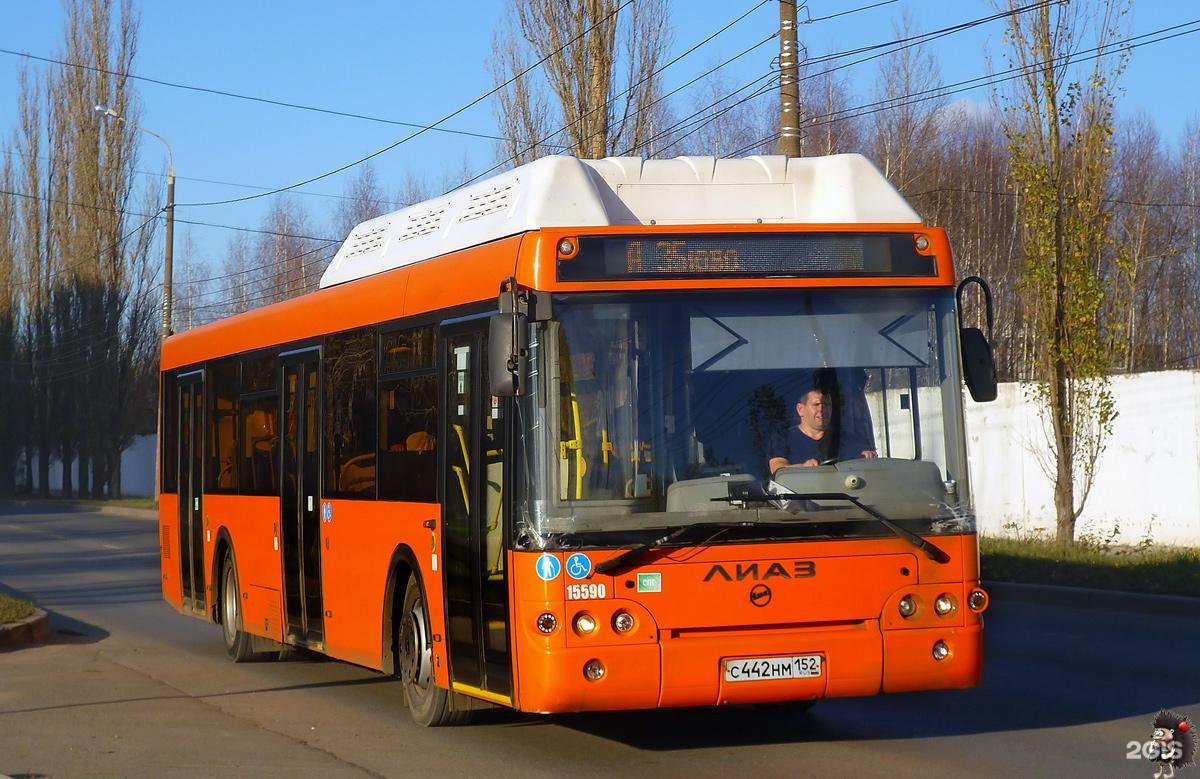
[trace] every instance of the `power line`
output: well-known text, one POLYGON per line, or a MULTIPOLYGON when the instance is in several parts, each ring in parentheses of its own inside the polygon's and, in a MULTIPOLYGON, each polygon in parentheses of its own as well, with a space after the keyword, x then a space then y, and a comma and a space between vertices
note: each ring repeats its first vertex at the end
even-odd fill
MULTIPOLYGON (((78 208, 82 208, 135 217, 142 217, 159 218, 166 208, 153 215, 127 210, 63 200, 46 196, 32 195, 16 191, 0 189, 1 194, 59 204, 78 208)), ((181 219, 176 217, 174 222, 185 224, 276 236, 281 237, 320 241, 342 241, 339 239, 293 234, 261 229, 244 227, 193 220, 181 219)))
MULTIPOLYGON (((806 59, 802 64, 806 66, 825 62, 851 55, 893 46, 898 46, 888 51, 852 62, 839 65, 817 74, 807 75, 798 80, 803 81, 880 57, 889 55, 910 47, 1002 18, 1031 10, 1060 0, 1041 0, 1026 6, 973 19, 941 29, 871 45, 806 59), (896 44, 907 44, 902 46, 896 44)), ((518 156, 512 156, 465 180, 444 194, 472 183, 516 160, 518 156)), ((574 124, 571 123, 540 139, 522 150, 521 154, 527 153, 543 141, 548 140, 574 124)), ((652 101, 641 109, 635 111, 635 115, 651 107, 660 100, 670 96, 679 91, 681 87, 656 100, 652 101)), ((664 137, 666 133, 660 132, 640 145, 646 145, 664 137)), ((747 53, 777 36, 776 32, 764 40, 742 53, 747 53)), ((728 63, 731 59, 704 74, 708 75, 728 63)), ((719 103, 741 90, 739 89, 717 101, 714 105, 719 103)), ((852 12, 876 6, 865 6, 859 9, 852 9, 852 12)), ((686 86, 704 76, 689 81, 686 86)), ((629 153, 639 147, 634 147, 625 153, 629 153)))
MULTIPOLYGON (((812 17, 798 23, 802 24, 809 24, 827 20, 859 12, 876 8, 898 2, 898 0, 881 0, 883 1, 852 9, 820 17, 813 18, 812 17)), ((809 10, 806 2, 803 7, 807 14, 809 10)))
POLYGON ((885 111, 984 87, 991 86, 1024 77, 1029 69, 1036 66, 1064 62, 1072 64, 1090 61, 1107 55, 1123 53, 1143 46, 1168 40, 1200 31, 1200 27, 1150 40, 1140 40, 1146 38, 1200 23, 1200 18, 1132 37, 1119 44, 1112 44, 1061 55, 1049 61, 1039 61, 1026 66, 1014 67, 996 74, 989 74, 897 97, 831 112, 820 117, 823 121, 815 121, 819 117, 814 116, 810 126, 820 126, 885 111), (1095 52, 1091 56, 1078 57, 1089 52, 1095 52), (1142 42, 1133 44, 1128 42, 1137 40, 1142 42))
POLYGON ((291 185, 255 195, 216 201, 176 204, 181 207, 198 207, 219 205, 243 202, 296 188, 334 175, 387 152, 419 136, 482 102, 541 65, 599 25, 607 22, 625 8, 631 4, 634 0, 624 0, 612 12, 557 49, 503 83, 448 114, 430 125, 423 127, 393 143, 354 161, 334 169, 291 185))
MULTIPOLYGON (((603 106, 597 106, 575 120, 551 132, 522 149, 517 155, 510 156, 489 168, 466 179, 442 194, 446 194, 469 184, 516 161, 520 156, 533 150, 546 141, 575 126, 585 118, 600 110, 607 110, 611 104, 648 80, 706 44, 765 4, 765 0, 755 5, 748 10, 692 46, 684 52, 648 74, 638 83, 606 100, 603 106)), ((632 115, 636 116, 663 100, 673 95, 692 83, 760 47, 777 36, 775 32, 734 57, 729 59, 683 85, 651 101, 646 105, 634 111, 632 115)))
MULTIPOLYGON (((941 98, 958 93, 1017 79, 1025 75, 1026 68, 1014 67, 996 74, 989 74, 896 97, 838 110, 822 115, 811 115, 805 126, 812 127, 821 126, 911 105, 928 100, 941 98)), ((1200 18, 1128 38, 1120 44, 1113 44, 1061 55, 1052 61, 1084 62, 1109 54, 1131 50, 1140 46, 1163 41, 1200 31, 1200 27, 1152 40, 1142 40, 1157 35, 1200 23, 1200 18), (1080 53, 1097 52, 1094 56, 1079 58, 1080 53), (1129 43, 1140 39, 1141 43, 1129 43)), ((775 133, 730 154, 734 156, 778 137, 780 133, 775 133)), ((721 116, 728 108, 705 119, 705 123, 713 121, 721 116)), ((1046 3, 1024 7, 1026 11, 1046 3)), ((1029 67, 1045 63, 1033 63, 1029 67)))
MULTIPOLYGON (((177 173, 174 177, 179 180, 258 190, 271 190, 277 187, 243 183, 181 175, 177 173)), ((316 197, 355 201, 361 199, 353 196, 293 189, 292 194, 316 197)), ((56 158, 43 155, 29 155, 19 150, 6 148, 0 150, 4 154, 16 155, 27 159, 31 157, 40 161, 55 162, 56 158)), ((166 177, 165 173, 133 168, 131 172, 162 179, 166 177)), ((397 207, 403 207, 403 203, 385 198, 373 198, 370 202, 397 207)))
POLYGON ((0 48, 0 53, 63 66, 130 79, 172 88, 232 98, 240 100, 323 114, 356 119, 396 126, 407 127, 490 140, 504 140, 498 135, 441 127, 379 117, 355 112, 345 111, 250 95, 224 90, 176 82, 114 70, 37 55, 26 52, 0 48))
MULTIPOLYGON (((1013 198, 1018 197, 1020 193, 1004 191, 956 187, 937 187, 914 193, 905 193, 905 197, 914 198, 943 193, 957 193, 1001 196, 1013 198)), ((1200 208, 1200 202, 1170 202, 1138 201, 1120 198, 1104 198, 1101 202, 1138 207, 1169 208, 1200 208)))

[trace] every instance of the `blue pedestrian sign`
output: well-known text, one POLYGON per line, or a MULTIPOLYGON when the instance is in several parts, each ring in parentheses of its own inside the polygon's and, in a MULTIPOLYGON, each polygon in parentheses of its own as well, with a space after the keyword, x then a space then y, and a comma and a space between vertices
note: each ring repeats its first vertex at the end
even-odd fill
POLYGON ((558 558, 553 555, 547 553, 540 556, 536 564, 536 571, 539 577, 545 581, 550 581, 558 577, 561 569, 561 564, 558 558))
POLYGON ((592 569, 592 565, 589 557, 582 553, 574 553, 567 558, 566 566, 567 574, 574 579, 586 579, 591 575, 592 569))

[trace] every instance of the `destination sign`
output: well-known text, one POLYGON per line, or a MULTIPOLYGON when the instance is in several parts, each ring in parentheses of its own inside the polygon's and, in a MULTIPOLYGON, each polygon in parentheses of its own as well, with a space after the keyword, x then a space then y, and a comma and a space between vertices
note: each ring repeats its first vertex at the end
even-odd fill
POLYGON ((573 257, 558 257, 557 268, 559 281, 595 281, 619 279, 786 277, 936 276, 935 258, 917 253, 912 234, 844 233, 776 234, 704 234, 636 236, 585 236, 578 239, 579 249, 573 257))

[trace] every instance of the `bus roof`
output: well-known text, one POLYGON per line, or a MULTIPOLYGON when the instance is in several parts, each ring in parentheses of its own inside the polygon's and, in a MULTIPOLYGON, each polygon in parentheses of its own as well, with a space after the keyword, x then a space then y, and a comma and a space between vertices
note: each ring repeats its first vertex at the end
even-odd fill
POLYGON ((738 159, 690 156, 659 160, 628 157, 582 160, 567 156, 548 156, 455 191, 361 223, 354 228, 323 275, 319 287, 329 287, 516 234, 547 227, 596 227, 659 224, 921 224, 921 218, 868 159, 856 153, 817 157, 754 156, 738 159))

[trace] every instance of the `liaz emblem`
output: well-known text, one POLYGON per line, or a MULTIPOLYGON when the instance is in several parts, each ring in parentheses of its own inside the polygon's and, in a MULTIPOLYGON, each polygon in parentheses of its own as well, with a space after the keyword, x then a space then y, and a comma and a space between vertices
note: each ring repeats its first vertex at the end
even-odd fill
POLYGON ((815 562, 810 560, 802 560, 789 563, 773 562, 769 564, 751 563, 737 563, 732 572, 721 564, 714 564, 702 580, 707 583, 715 579, 721 579, 727 582, 748 580, 753 581, 763 581, 774 578, 791 579, 810 578, 815 576, 815 562))

